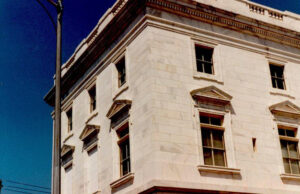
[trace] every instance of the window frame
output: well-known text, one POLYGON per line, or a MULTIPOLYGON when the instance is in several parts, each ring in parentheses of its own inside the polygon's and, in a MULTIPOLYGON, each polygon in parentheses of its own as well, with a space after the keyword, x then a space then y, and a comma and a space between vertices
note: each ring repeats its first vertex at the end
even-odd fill
POLYGON ((207 165, 215 167, 228 167, 226 153, 225 136, 224 138, 225 129, 223 125, 224 121, 224 116, 212 114, 210 114, 203 112, 199 112, 200 127, 201 133, 202 147, 203 155, 204 165, 207 165), (223 148, 218 148, 213 145, 214 144, 214 140, 213 136, 214 131, 222 132, 222 142, 223 148), (218 150, 223 152, 224 166, 215 164, 215 153, 214 155, 215 150, 218 150), (211 152, 211 154, 212 164, 205 164, 205 149, 209 149, 211 152), (204 143, 204 139, 203 135, 205 130, 209 133, 209 139, 211 146, 205 146, 204 143), (211 118, 216 118, 220 119, 220 125, 217 125, 211 124, 211 118), (203 115, 209 118, 209 123, 202 123, 201 120, 201 115, 203 115))
POLYGON ((220 45, 216 42, 212 40, 201 40, 203 39, 198 37, 196 38, 191 38, 190 49, 191 62, 193 66, 193 78, 197 80, 204 80, 221 84, 224 84, 222 72, 222 65, 220 65, 221 58, 220 54, 220 45), (197 45, 201 47, 213 49, 212 58, 212 64, 213 74, 209 74, 197 71, 196 49, 196 44, 197 45))
POLYGON ((197 72, 203 73, 206 74, 215 75, 214 60, 213 55, 214 57, 214 52, 215 48, 214 47, 210 47, 203 45, 195 43, 195 52, 196 68, 197 72), (197 48, 202 48, 200 49, 205 50, 211 52, 210 61, 207 61, 203 58, 205 58, 205 55, 201 55, 202 59, 198 59, 197 56, 197 48), (210 69, 211 73, 207 72, 206 71, 205 64, 210 66, 210 69), (201 66, 203 71, 199 71, 198 66, 198 62, 201 62, 201 66))
POLYGON ((89 97, 90 103, 89 101, 90 107, 90 113, 94 112, 97 108, 97 92, 96 85, 91 86, 88 90, 89 97))
POLYGON ((115 64, 115 68, 117 73, 117 84, 118 88, 120 88, 127 83, 127 74, 126 61, 126 57, 127 56, 123 55, 121 56, 120 56, 118 60, 113 64, 115 64), (124 62, 124 72, 122 73, 120 73, 120 68, 119 70, 118 66, 123 60, 124 62), (123 75, 124 76, 124 80, 123 83, 121 79, 123 75))
POLYGON ((279 90, 283 90, 283 91, 287 90, 286 78, 285 73, 285 65, 281 64, 278 64, 273 62, 269 62, 269 66, 271 81, 271 85, 273 89, 279 90), (282 77, 278 77, 277 75, 272 75, 272 67, 278 68, 278 67, 282 68, 282 77), (281 80, 283 88, 279 88, 278 85, 278 80, 281 80), (273 84, 273 79, 275 83, 275 87, 273 84))
POLYGON ((67 129, 68 133, 72 132, 73 130, 73 107, 71 107, 66 111, 67 123, 67 129))
MULTIPOLYGON (((130 139, 130 135, 129 137, 130 132, 129 125, 129 120, 122 122, 115 130, 118 138, 117 143, 119 151, 119 167, 120 177, 126 176, 128 174, 132 172, 131 158, 130 139), (124 159, 123 156, 123 151, 121 146, 123 146, 128 141, 127 146, 128 144, 128 154, 127 158, 124 159), (126 162, 129 161, 129 167, 128 172, 124 174, 123 169, 123 162, 126 162), (127 129, 128 131, 124 136, 120 136, 120 133, 127 129)), ((126 146, 125 147, 126 149, 126 146)), ((128 163, 127 164, 128 166, 128 163)))
POLYGON ((298 133, 298 131, 297 127, 293 127, 281 125, 277 125, 277 130, 279 138, 279 142, 281 151, 282 164, 284 173, 289 175, 293 175, 300 176, 300 157, 299 140, 297 137, 298 133), (290 151, 289 145, 293 143, 296 143, 296 150, 298 157, 299 158, 295 158, 291 157, 290 153, 289 149, 290 151), (294 173, 291 165, 291 161, 298 161, 298 171, 299 173, 294 173), (282 151, 282 143, 283 141, 286 142, 287 157, 285 157, 282 151), (286 171, 284 160, 287 160, 289 165, 289 172, 286 171), (293 131, 294 133, 294 137, 290 136, 287 135, 287 131, 293 131), (285 135, 281 135, 279 131, 281 130, 283 130, 285 131, 285 135))

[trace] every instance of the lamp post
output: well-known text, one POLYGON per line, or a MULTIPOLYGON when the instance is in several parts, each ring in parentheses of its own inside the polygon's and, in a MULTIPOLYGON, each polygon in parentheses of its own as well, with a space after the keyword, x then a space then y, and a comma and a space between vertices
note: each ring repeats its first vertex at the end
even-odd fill
POLYGON ((61 194, 61 164, 60 160, 61 148, 61 43, 62 35, 61 37, 62 27, 62 19, 63 9, 62 0, 58 0, 55 2, 52 0, 46 0, 56 8, 57 14, 57 21, 55 26, 54 21, 50 14, 46 8, 41 2, 40 0, 36 0, 42 7, 45 10, 56 30, 56 36, 57 40, 56 45, 56 63, 55 86, 55 116, 54 121, 53 144, 52 167, 52 194, 61 194))
POLYGON ((63 11, 62 0, 58 0, 57 3, 52 4, 56 7, 57 13, 57 17, 56 34, 57 38, 56 51, 56 65, 55 88, 55 121, 54 119, 55 124, 53 140, 53 152, 52 177, 52 194, 60 194, 61 192, 61 166, 60 162, 61 138, 61 42, 62 20, 62 15, 63 11))

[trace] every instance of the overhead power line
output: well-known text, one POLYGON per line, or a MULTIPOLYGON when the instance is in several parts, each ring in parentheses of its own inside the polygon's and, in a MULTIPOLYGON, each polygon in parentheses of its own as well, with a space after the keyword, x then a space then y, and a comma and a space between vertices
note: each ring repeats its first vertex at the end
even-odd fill
POLYGON ((19 191, 11 189, 8 189, 4 188, 3 190, 11 191, 19 193, 27 194, 31 194, 31 193, 19 191))
POLYGON ((32 191, 41 193, 45 193, 50 194, 50 192, 48 191, 44 191, 32 189, 20 187, 12 186, 4 186, 4 188, 21 189, 19 190, 32 191))
POLYGON ((34 187, 42 189, 51 190, 51 188, 41 186, 29 184, 15 181, 9 180, 5 180, 6 182, 22 185, 27 186, 34 187))

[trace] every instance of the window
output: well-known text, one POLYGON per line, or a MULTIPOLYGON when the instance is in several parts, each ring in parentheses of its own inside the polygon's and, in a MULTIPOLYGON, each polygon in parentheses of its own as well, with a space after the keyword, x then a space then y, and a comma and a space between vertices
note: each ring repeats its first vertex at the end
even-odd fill
POLYGON ((295 138, 296 134, 296 129, 287 129, 280 127, 279 126, 278 131, 280 139, 281 148, 285 173, 290 174, 300 174, 300 167, 299 162, 300 164, 300 158, 298 144, 298 139, 295 138))
POLYGON ((73 130, 73 126, 72 119, 73 121, 72 116, 72 108, 68 110, 66 114, 67 115, 68 125, 68 132, 71 132, 73 130))
POLYGON ((125 57, 124 57, 116 64, 116 68, 118 72, 118 87, 120 87, 126 83, 126 70, 125 61, 125 57))
POLYGON ((90 98, 90 112, 93 112, 96 108, 96 87, 94 86, 88 91, 90 98))
POLYGON ((213 55, 213 48, 203 47, 204 46, 195 45, 196 59, 197 71, 200 72, 210 74, 214 74, 213 61, 212 57, 213 55))
POLYGON ((129 173, 130 173, 131 169, 130 160, 130 154, 129 135, 129 128, 128 123, 127 123, 117 130, 117 133, 119 138, 118 143, 120 151, 120 172, 121 176, 123 176, 129 173))
POLYGON ((75 147, 74 146, 66 145, 64 144, 61 150, 61 165, 66 169, 72 166, 73 160, 73 153, 75 149, 75 147))
POLYGON ((87 149, 88 148, 98 141, 98 133, 99 132, 95 131, 93 132, 82 141, 84 142, 83 149, 87 149))
POLYGON ((224 128, 222 127, 223 121, 223 117, 221 116, 211 115, 204 113, 200 113, 200 118, 202 137, 203 148, 204 162, 205 165, 220 166, 226 167, 227 166, 226 161, 226 157, 224 139, 224 128))
POLYGON ((284 90, 286 89, 284 77, 284 66, 281 66, 270 64, 270 68, 271 78, 273 88, 275 88, 284 90))

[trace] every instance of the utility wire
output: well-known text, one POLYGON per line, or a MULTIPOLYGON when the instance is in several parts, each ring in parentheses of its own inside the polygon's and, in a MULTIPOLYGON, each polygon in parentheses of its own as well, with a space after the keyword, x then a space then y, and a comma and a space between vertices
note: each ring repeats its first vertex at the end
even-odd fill
POLYGON ((32 189, 20 187, 12 186, 5 186, 5 188, 19 189, 27 191, 32 191, 37 192, 50 194, 50 192, 48 191, 44 191, 32 189))
POLYGON ((5 180, 6 182, 22 185, 27 186, 34 187, 42 189, 51 190, 51 188, 39 186, 25 183, 15 181, 9 180, 5 180))
POLYGON ((11 191, 19 193, 27 194, 31 194, 31 193, 19 191, 11 189, 6 189, 4 188, 3 190, 11 191))

